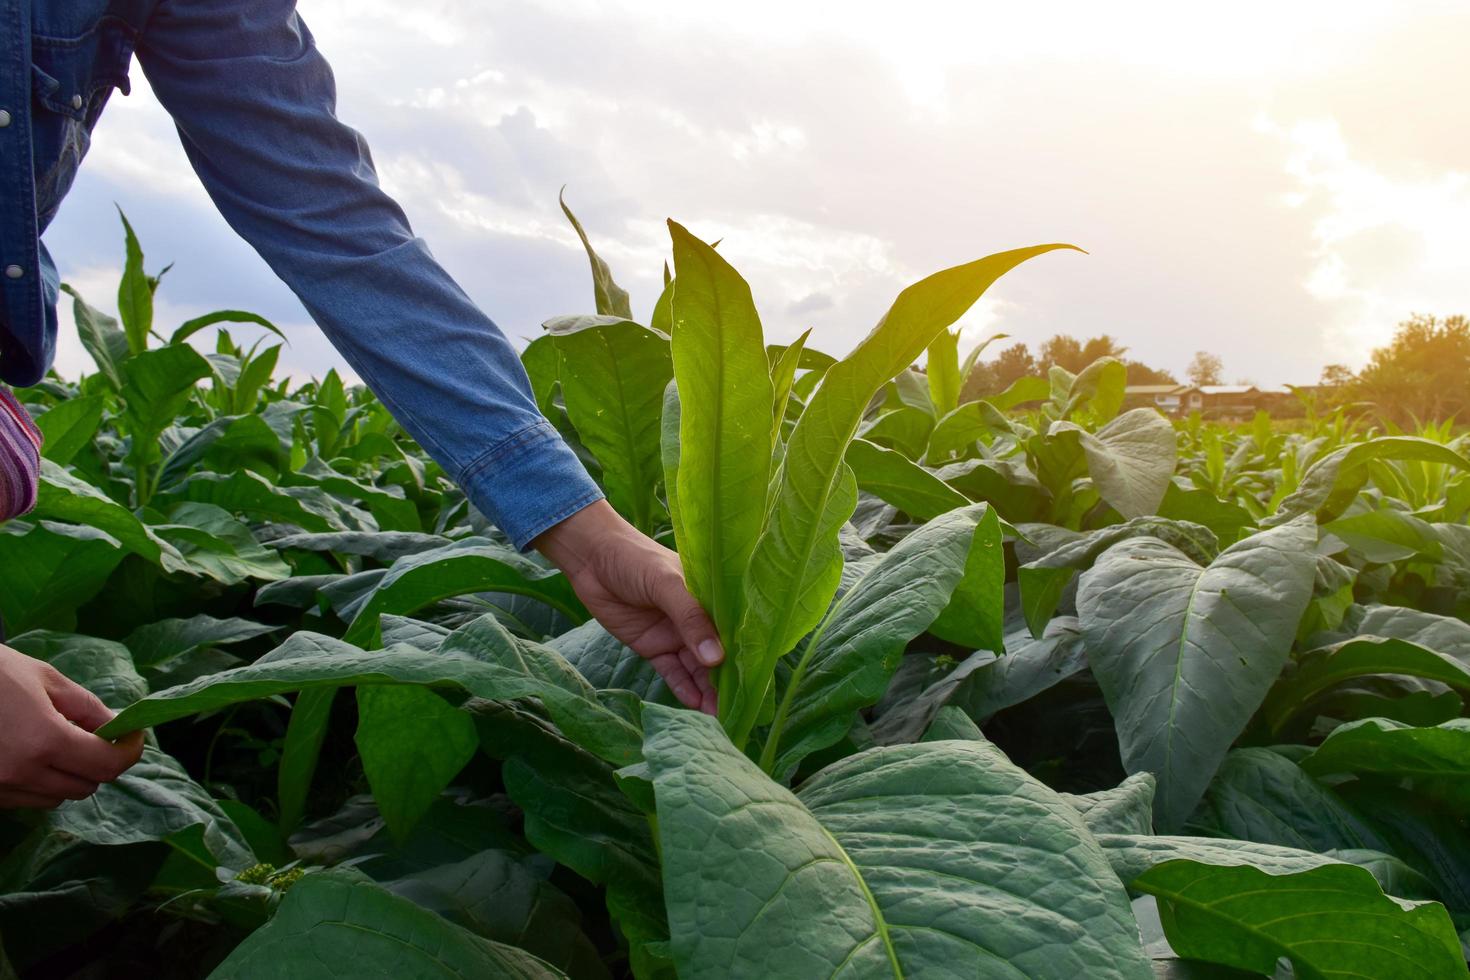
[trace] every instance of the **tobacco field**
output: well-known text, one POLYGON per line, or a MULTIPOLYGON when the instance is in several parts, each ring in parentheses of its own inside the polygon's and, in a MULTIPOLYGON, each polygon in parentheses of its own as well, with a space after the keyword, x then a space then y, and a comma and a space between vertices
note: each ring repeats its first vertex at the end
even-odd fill
POLYGON ((330 374, 304 385, 276 378, 280 332, 256 315, 228 310, 180 325, 153 322, 154 278, 130 227, 117 321, 70 297, 95 373, 19 392, 46 435, 39 507, 0 529, 0 608, 12 648, 49 662, 120 712, 101 735, 151 730, 142 763, 91 798, 48 812, 0 813, 0 977, 862 978, 1446 978, 1470 976, 1470 443, 1447 420, 1403 432, 1342 409, 1231 426, 1125 407, 1125 365, 1111 358, 961 402, 976 351, 961 350, 955 323, 1003 274, 1043 278, 1061 245, 1003 251, 908 286, 852 351, 827 350, 820 335, 769 346, 749 286, 716 249, 671 221, 671 262, 655 309, 636 312, 578 224, 594 275, 592 311, 550 319, 522 356, 538 400, 628 521, 679 552, 690 585, 724 638, 718 718, 681 707, 652 669, 593 622, 559 571, 508 544, 365 390, 330 374))

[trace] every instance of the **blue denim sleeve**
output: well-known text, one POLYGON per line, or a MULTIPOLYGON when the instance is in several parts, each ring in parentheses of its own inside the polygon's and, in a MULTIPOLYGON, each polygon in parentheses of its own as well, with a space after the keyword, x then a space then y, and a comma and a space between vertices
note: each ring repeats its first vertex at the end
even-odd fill
POLYGON ((188 157, 222 215, 294 291, 333 344, 401 423, 463 488, 473 503, 522 548, 536 535, 603 496, 578 459, 537 409, 526 374, 510 342, 432 257, 424 241, 414 236, 401 209, 379 186, 365 141, 335 117, 335 79, 290 0, 162 0, 146 26, 138 48, 138 60, 161 103, 174 118, 188 157))

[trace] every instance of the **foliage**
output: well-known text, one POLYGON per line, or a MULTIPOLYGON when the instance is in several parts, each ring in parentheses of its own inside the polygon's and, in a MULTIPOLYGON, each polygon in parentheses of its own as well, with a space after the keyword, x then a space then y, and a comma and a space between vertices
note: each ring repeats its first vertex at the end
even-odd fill
POLYGON ((650 668, 592 621, 557 571, 513 549, 366 391, 339 379, 279 380, 273 326, 232 310, 160 334, 150 321, 157 284, 130 229, 119 325, 73 294, 80 333, 99 370, 73 383, 54 377, 24 394, 48 437, 38 510, 0 529, 0 607, 20 652, 49 661, 121 712, 102 734, 152 728, 145 762, 87 802, 0 817, 0 975, 18 975, 677 977, 1197 976, 1297 975, 1467 976, 1460 938, 1470 926, 1470 719, 1470 467, 1463 435, 1436 420, 1407 435, 1310 402, 1290 433, 1262 418, 1237 430, 1123 407, 1130 370, 1115 345, 1048 344, 1045 372, 1016 344, 988 364, 950 328, 994 279, 1049 247, 1003 253, 936 274, 904 290, 868 338, 839 360, 809 342, 767 348, 751 288, 714 248, 673 223, 673 276, 645 323, 578 224, 594 276, 594 314, 554 318, 522 357, 538 401, 631 522, 674 546, 727 644, 719 719, 679 709, 650 668), (1017 372, 977 390, 976 376, 1003 363, 1017 372))

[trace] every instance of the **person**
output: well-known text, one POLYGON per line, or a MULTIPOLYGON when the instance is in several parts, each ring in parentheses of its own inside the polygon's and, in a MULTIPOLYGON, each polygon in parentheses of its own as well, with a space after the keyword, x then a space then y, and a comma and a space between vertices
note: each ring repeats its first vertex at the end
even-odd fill
MULTIPOLYGON (((39 237, 55 215, 87 148, 90 134, 114 89, 126 94, 133 57, 174 122, 190 163, 222 215, 292 289, 336 348, 403 426, 519 549, 535 548, 565 574, 588 609, 611 633, 654 664, 681 702, 713 712, 716 700, 707 672, 724 657, 714 626, 685 585, 677 556, 622 520, 537 406, 517 354, 505 336, 436 262, 397 204, 380 188, 364 138, 336 118, 334 76, 291 0, 0 0, 0 187, 0 382, 24 387, 40 381, 54 360, 59 273, 39 237)), ((0 745, 0 806, 49 806, 85 796, 139 758, 140 739, 110 744, 90 733, 112 715, 105 706, 45 664, 0 646, 0 711, 7 733, 0 745)), ((14 438, 18 423, 7 410, 0 419, 14 438)))

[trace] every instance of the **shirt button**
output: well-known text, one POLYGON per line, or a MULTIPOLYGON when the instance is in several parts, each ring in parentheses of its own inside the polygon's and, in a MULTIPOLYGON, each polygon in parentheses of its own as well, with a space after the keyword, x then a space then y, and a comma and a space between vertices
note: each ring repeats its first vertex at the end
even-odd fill
POLYGON ((12 120, 11 113, 0 108, 0 128, 4 128, 9 126, 12 120))
POLYGON ((81 109, 83 105, 83 100, 80 94, 72 96, 70 103, 73 109, 81 109))
POLYGON ((5 267, 4 272, 6 277, 12 279, 19 279, 24 275, 24 271, 22 267, 18 265, 12 264, 5 267))

